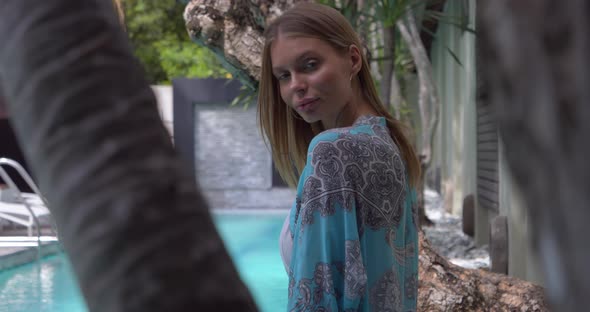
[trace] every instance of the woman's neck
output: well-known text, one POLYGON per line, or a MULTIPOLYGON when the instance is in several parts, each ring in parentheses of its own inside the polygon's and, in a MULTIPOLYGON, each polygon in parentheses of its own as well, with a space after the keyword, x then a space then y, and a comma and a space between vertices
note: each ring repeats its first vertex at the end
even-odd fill
POLYGON ((363 100, 353 104, 352 101, 346 104, 332 122, 323 122, 324 129, 328 129, 346 127, 352 126, 357 119, 361 116, 366 115, 377 115, 376 111, 365 101, 363 100))

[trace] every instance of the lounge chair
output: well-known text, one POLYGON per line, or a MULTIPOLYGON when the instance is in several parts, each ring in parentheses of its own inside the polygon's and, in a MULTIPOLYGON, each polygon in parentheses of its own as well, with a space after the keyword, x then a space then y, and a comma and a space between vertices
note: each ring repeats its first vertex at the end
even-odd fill
POLYGON ((6 184, 6 188, 0 189, 0 219, 4 219, 27 227, 27 233, 30 238, 33 234, 33 227, 37 225, 37 236, 40 236, 39 217, 50 216, 50 212, 46 201, 28 173, 19 163, 13 160, 5 158, 0 158, 0 176, 6 184), (18 188, 14 181, 3 167, 11 167, 15 169, 17 173, 21 176, 34 193, 21 192, 18 188))

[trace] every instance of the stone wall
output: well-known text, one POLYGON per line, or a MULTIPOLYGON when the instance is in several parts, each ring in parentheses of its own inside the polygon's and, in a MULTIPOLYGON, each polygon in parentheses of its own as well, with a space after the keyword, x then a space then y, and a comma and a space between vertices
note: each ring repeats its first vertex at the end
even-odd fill
POLYGON ((213 79, 175 79, 173 83, 173 129, 175 145, 188 170, 195 173, 195 177, 213 209, 289 209, 295 197, 295 190, 279 187, 273 182, 273 172, 271 155, 262 138, 257 124, 256 105, 252 103, 247 110, 242 106, 230 106, 231 101, 239 94, 239 85, 225 80, 213 79))
POLYGON ((197 105, 195 107, 195 125, 197 178, 203 188, 208 189, 267 189, 272 186, 271 173, 272 166, 270 153, 264 143, 257 126, 255 108, 244 109, 240 107, 226 107, 227 105, 197 105))
POLYGON ((272 160, 271 155, 262 138, 257 124, 256 113, 256 108, 252 106, 246 110, 242 107, 230 107, 226 104, 195 104, 195 159, 197 180, 204 191, 210 203, 214 208, 223 209, 285 209, 289 208, 295 196, 294 191, 284 188, 277 188, 272 186, 272 160))

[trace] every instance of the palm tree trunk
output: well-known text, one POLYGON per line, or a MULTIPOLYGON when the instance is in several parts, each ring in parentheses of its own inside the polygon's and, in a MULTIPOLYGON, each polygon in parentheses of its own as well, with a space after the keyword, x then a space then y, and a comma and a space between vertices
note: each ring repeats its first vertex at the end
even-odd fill
POLYGON ((490 103, 494 108, 511 173, 523 193, 532 226, 529 230, 544 273, 548 297, 555 311, 586 311, 590 305, 590 277, 589 273, 590 253, 588 246, 590 211, 590 148, 588 142, 590 135, 590 90, 589 86, 590 68, 590 44, 588 32, 590 25, 590 2, 583 0, 557 2, 550 0, 484 0, 478 2, 477 25, 483 69, 490 103))
POLYGON ((397 72, 394 67, 391 78, 390 89, 390 102, 395 114, 396 119, 400 120, 405 121, 401 114, 401 110, 403 106, 406 102, 402 93, 400 84, 398 78, 397 72))
MULTIPOLYGON (((395 42, 394 40, 395 36, 395 27, 391 26, 384 26, 383 29, 385 58, 382 62, 383 74, 380 87, 380 91, 383 103, 391 112, 391 95, 392 91, 391 88, 392 86, 391 81, 394 74, 394 64, 395 42)), ((399 119, 399 115, 395 117, 399 119)))
POLYGON ((432 160, 432 150, 435 134, 436 127, 438 123, 440 105, 437 90, 434 83, 432 73, 432 66, 429 59, 420 37, 412 10, 408 9, 404 17, 399 20, 396 24, 404 40, 409 48, 415 63, 418 74, 419 84, 419 97, 418 101, 420 110, 422 129, 420 146, 421 145, 420 153, 423 158, 424 166, 428 168, 432 160))
POLYGON ((134 58, 111 4, 100 0, 53 0, 49 1, 25 0, 5 0, 0 2, 0 76, 15 130, 27 160, 50 204, 51 212, 59 228, 61 241, 70 258, 89 311, 256 311, 255 304, 233 265, 216 230, 203 197, 196 187, 194 177, 185 172, 159 116, 155 98, 143 74, 143 70, 134 58))
MULTIPOLYGON (((419 87, 419 96, 418 103, 420 114, 421 131, 420 154, 420 158, 423 176, 429 168, 432 161, 432 153, 436 128, 439 117, 439 102, 437 89, 434 84, 432 73, 432 67, 425 49, 420 38, 413 12, 409 8, 404 16, 396 23, 402 37, 408 46, 412 55, 418 73, 419 87)), ((424 178, 420 180, 422 192, 418 194, 420 206, 419 207, 419 213, 421 221, 421 225, 433 225, 432 221, 428 219, 425 213, 424 201, 419 198, 423 196, 424 184, 424 178)))

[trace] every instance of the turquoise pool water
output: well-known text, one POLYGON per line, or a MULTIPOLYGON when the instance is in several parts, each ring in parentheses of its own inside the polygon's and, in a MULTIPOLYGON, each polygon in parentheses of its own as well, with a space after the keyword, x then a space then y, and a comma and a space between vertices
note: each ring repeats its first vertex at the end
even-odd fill
MULTIPOLYGON (((214 216, 219 231, 243 279, 249 287, 262 312, 284 311, 286 306, 288 280, 283 267, 278 250, 278 238, 285 215, 218 215, 214 216)), ((83 312, 87 310, 76 283, 73 277, 70 265, 64 255, 59 255, 45 258, 41 264, 30 264, 6 271, 0 273, 0 312, 83 312)))

